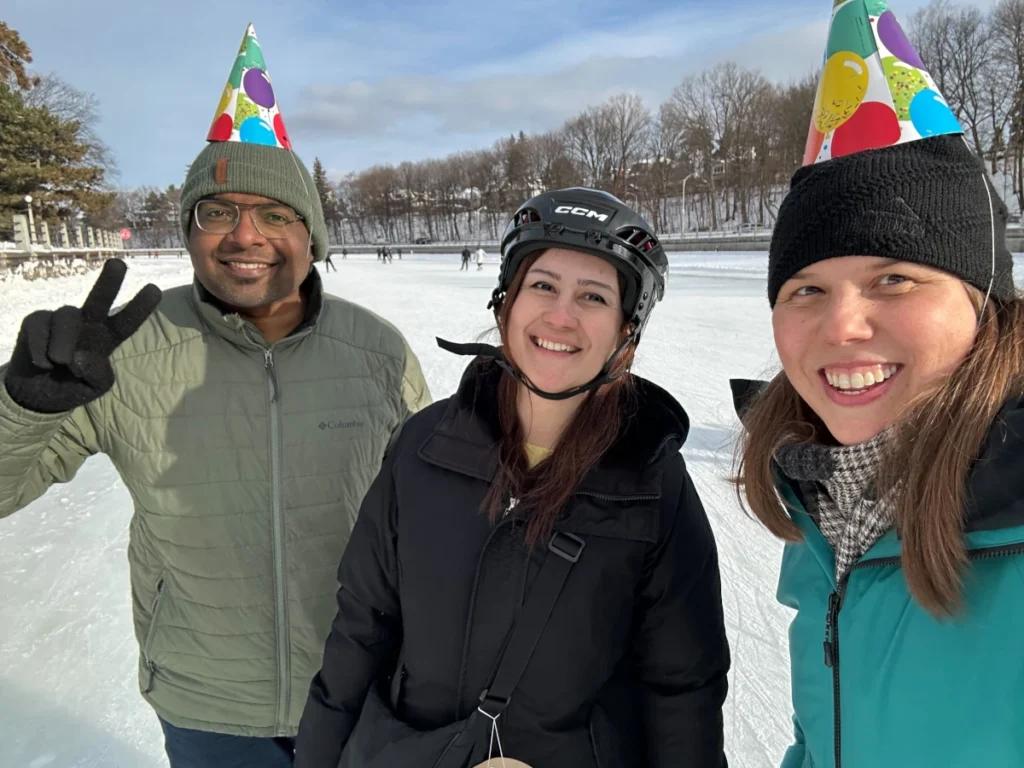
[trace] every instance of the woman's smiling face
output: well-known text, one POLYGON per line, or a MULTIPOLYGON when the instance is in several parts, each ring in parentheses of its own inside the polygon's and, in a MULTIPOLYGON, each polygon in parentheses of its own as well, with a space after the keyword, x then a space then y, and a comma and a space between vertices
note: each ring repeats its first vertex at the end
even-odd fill
POLYGON ((610 263, 598 257, 567 249, 553 248, 547 250, 529 267, 525 279, 510 311, 506 336, 512 360, 536 387, 547 392, 561 392, 587 383, 599 373, 621 341, 623 324, 619 275, 610 263))
POLYGON ((797 273, 782 286, 772 316, 775 343, 787 378, 840 444, 850 445, 864 442, 891 426, 908 403, 954 370, 970 350, 977 326, 977 313, 965 284, 955 276, 932 267, 869 256, 847 256, 820 261, 797 273))

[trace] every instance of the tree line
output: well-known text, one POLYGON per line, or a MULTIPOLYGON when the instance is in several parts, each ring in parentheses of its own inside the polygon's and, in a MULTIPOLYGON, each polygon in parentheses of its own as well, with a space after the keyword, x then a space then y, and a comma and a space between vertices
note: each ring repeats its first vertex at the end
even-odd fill
POLYGON ((94 131, 99 119, 97 99, 93 95, 77 90, 54 74, 36 75, 27 68, 32 62, 31 49, 16 31, 0 20, 0 241, 12 237, 12 214, 25 213, 30 198, 35 219, 57 223, 62 220, 72 223, 81 216, 85 224, 94 224, 89 219, 109 209, 116 196, 109 182, 118 175, 114 155, 94 131))
MULTIPOLYGON (((348 174, 338 184, 329 184, 318 160, 318 189, 336 239, 362 242, 409 241, 419 237, 443 241, 497 239, 515 206, 539 190, 584 185, 607 190, 640 210, 660 233, 771 228, 790 176, 801 164, 816 93, 818 71, 790 84, 773 83, 757 72, 728 63, 683 79, 665 102, 652 108, 636 95, 620 94, 567 120, 559 129, 540 134, 512 134, 488 148, 454 153, 442 159, 377 166, 348 174)), ((1003 182, 1001 190, 1017 210, 1024 210, 1024 0, 1001 0, 989 11, 947 0, 934 0, 909 18, 908 35, 959 120, 974 150, 1003 182)))
MULTIPOLYGON (((515 205, 541 190, 582 185, 605 189, 638 209, 660 233, 771 228, 790 177, 801 163, 816 94, 818 71, 794 82, 778 83, 732 62, 684 78, 664 103, 651 106, 635 94, 621 94, 584 110, 546 133, 515 132, 487 147, 422 161, 380 165, 350 173, 332 183, 318 157, 312 171, 333 239, 339 243, 409 242, 418 239, 464 242, 498 239, 515 205)), ((1024 210, 1024 0, 999 0, 989 12, 947 0, 935 0, 910 17, 906 32, 963 126, 970 144, 1002 182, 998 189, 1024 210)), ((0 79, 8 84, 0 93, 0 124, 3 128, 3 94, 14 94, 26 110, 41 110, 70 129, 78 156, 73 173, 92 174, 90 192, 100 195, 78 205, 68 194, 50 212, 82 210, 97 227, 131 227, 135 247, 178 246, 179 186, 109 190, 104 186, 113 166, 109 151, 89 131, 96 104, 54 79, 25 84, 9 71, 4 76, 4 46, 0 36, 0 79)), ((11 198, 6 182, 4 133, 0 129, 0 213, 11 198)), ((14 61, 31 61, 25 54, 14 49, 14 61)))

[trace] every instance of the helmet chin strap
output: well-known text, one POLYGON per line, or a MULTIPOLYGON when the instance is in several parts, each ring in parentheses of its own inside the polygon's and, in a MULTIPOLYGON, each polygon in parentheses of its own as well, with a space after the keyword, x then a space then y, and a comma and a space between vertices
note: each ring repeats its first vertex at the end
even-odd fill
POLYGON ((626 338, 618 347, 595 377, 588 383, 562 392, 552 393, 539 389, 508 361, 500 349, 491 345, 482 343, 455 343, 436 337, 437 345, 447 351, 460 355, 492 357, 499 366, 527 388, 531 392, 544 399, 558 401, 571 398, 602 386, 619 378, 621 374, 611 374, 610 370, 614 363, 625 349, 636 337, 636 331, 632 330, 626 338))

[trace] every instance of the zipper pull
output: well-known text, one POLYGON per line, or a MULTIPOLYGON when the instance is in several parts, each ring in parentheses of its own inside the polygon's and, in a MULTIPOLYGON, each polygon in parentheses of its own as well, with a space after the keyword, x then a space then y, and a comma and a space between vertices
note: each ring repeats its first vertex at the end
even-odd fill
POLYGON ((835 649, 834 640, 836 623, 838 619, 839 597, 836 592, 832 592, 829 597, 829 605, 826 620, 826 632, 824 644, 824 663, 829 668, 834 667, 835 661, 835 649))
POLYGON ((271 348, 264 348, 264 352, 265 368, 268 372, 271 379, 273 391, 271 402, 277 402, 279 398, 279 388, 273 358, 273 354, 271 348))
POLYGON ((509 499, 502 516, 503 518, 507 517, 518 504, 518 499, 512 495, 509 499))
POLYGON ((147 661, 148 673, 148 678, 146 687, 142 692, 143 694, 147 694, 151 692, 153 688, 153 684, 156 670, 156 665, 151 661, 147 661))

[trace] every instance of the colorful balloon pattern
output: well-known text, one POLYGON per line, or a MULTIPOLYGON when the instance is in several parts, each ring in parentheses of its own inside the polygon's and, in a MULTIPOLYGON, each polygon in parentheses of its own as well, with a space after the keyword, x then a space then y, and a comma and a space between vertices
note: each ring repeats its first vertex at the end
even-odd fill
POLYGON ((930 87, 919 69, 907 65, 895 57, 891 56, 881 60, 893 99, 893 104, 900 120, 910 120, 910 104, 920 92, 930 87))
POLYGON ((263 53, 256 38, 254 27, 250 24, 247 28, 216 110, 215 117, 207 137, 208 141, 235 141, 272 146, 288 149, 292 148, 266 67, 263 53))
POLYGON ((885 0, 835 0, 827 45, 804 156, 805 165, 859 152, 917 140, 931 136, 962 133, 962 129, 885 0))
POLYGON ((846 51, 833 54, 826 63, 819 85, 814 112, 814 123, 818 130, 826 134, 838 128, 852 116, 864 100, 867 90, 869 78, 866 61, 855 53, 846 51))

